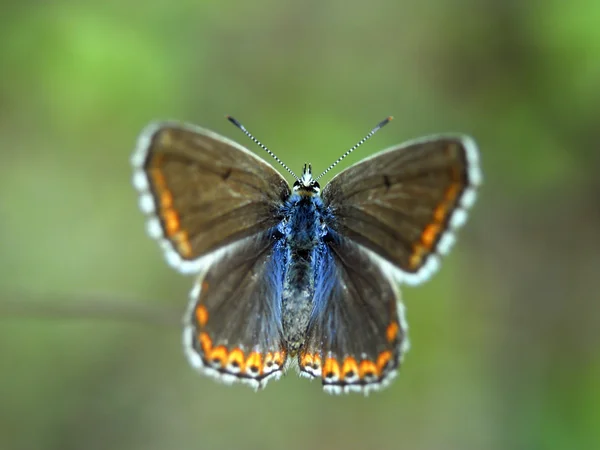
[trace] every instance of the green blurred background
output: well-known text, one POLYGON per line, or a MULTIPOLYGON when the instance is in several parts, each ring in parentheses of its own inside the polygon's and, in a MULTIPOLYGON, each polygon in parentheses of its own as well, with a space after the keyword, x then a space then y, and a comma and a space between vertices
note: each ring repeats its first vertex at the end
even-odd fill
POLYGON ((598 283, 600 260, 600 4, 597 0, 526 2, 520 0, 448 1, 166 1, 43 2, 26 0, 2 2, 0 33, 0 449, 412 449, 600 449, 600 313, 598 283), (368 396, 332 397, 293 373, 258 394, 243 386, 224 387, 193 372, 182 354, 179 323, 193 281, 170 270, 155 243, 146 236, 128 161, 138 132, 152 119, 174 118, 199 124, 257 149, 223 117, 231 113, 297 172, 306 160, 319 172, 388 114, 396 119, 344 163, 344 167, 385 147, 420 135, 457 130, 475 136, 481 148, 485 182, 468 224, 438 276, 420 288, 403 288, 413 344, 398 378, 388 390, 368 396))

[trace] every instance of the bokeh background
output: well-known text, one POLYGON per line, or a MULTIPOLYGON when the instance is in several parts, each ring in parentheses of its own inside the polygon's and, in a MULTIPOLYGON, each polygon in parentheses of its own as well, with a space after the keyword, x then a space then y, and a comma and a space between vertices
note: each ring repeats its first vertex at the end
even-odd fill
POLYGON ((526 2, 519 0, 439 1, 221 1, 111 0, 97 2, 4 0, 0 20, 0 449, 410 449, 600 449, 600 181, 600 4, 597 0, 526 2), (293 373, 258 394, 243 386, 224 387, 193 372, 182 354, 179 321, 193 280, 168 268, 156 244, 147 237, 130 178, 129 158, 138 132, 150 119, 173 118, 196 123, 228 136, 264 155, 223 117, 232 113, 297 172, 306 160, 323 169, 388 114, 396 119, 344 162, 344 167, 385 147, 415 136, 457 130, 475 136, 481 149, 485 182, 468 224, 439 274, 423 287, 403 289, 413 344, 398 378, 389 389, 369 396, 332 397, 293 373))

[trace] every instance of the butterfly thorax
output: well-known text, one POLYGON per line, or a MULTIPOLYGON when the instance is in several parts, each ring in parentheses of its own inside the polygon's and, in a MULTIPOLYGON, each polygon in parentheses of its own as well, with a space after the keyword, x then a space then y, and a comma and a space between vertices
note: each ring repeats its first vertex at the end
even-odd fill
POLYGON ((303 195, 303 191, 291 195, 284 208, 285 212, 285 218, 281 226, 285 241, 285 251, 286 255, 284 281, 282 296, 282 322, 284 338, 287 344, 288 352, 294 355, 303 344, 306 331, 313 308, 313 300, 315 289, 315 267, 316 255, 322 242, 322 231, 323 205, 319 195, 303 195))

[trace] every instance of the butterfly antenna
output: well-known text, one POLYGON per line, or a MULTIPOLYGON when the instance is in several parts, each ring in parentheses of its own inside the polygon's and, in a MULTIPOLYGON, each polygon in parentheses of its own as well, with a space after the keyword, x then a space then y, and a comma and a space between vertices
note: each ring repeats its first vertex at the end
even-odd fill
POLYGON ((256 144, 268 153, 272 157, 281 165, 298 181, 301 181, 288 166, 282 161, 271 151, 263 144, 254 137, 241 123, 231 116, 227 115, 226 117, 228 121, 229 121, 237 127, 248 137, 256 144))
POLYGON ((317 177, 316 176, 315 181, 319 179, 331 170, 345 158, 353 151, 365 142, 370 138, 380 129, 392 120, 393 118, 391 115, 378 124, 363 138, 352 147, 348 150, 317 177))

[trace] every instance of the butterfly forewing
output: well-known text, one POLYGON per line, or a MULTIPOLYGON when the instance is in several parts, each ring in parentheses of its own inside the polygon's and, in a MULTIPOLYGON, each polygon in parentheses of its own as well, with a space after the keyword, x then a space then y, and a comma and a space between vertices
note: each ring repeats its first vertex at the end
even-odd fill
POLYGON ((281 375, 287 355, 281 337, 281 298, 283 270, 281 248, 272 245, 272 239, 267 232, 246 238, 231 246, 228 251, 199 277, 191 294, 189 311, 185 318, 184 345, 190 363, 198 370, 226 382, 239 381, 246 382, 257 388, 265 385, 268 380, 281 375))
POLYGON ((469 137, 455 136, 429 138, 411 142, 382 152, 355 165, 337 175, 323 190, 323 201, 330 207, 334 217, 330 226, 339 233, 364 246, 400 270, 403 282, 418 283, 428 278, 439 264, 437 254, 447 252, 454 240, 450 229, 460 227, 466 218, 466 211, 475 200, 475 188, 480 182, 477 148, 469 137))
POLYGON ((408 348, 407 326, 403 314, 403 308, 395 283, 371 258, 368 253, 358 245, 338 236, 329 242, 317 265, 317 271, 313 313, 308 327, 305 345, 297 357, 301 374, 320 378, 326 391, 333 393, 356 391, 366 392, 386 386, 394 376, 405 352, 408 348))
POLYGON ((279 206, 289 194, 289 186, 283 177, 267 163, 239 145, 210 131, 188 125, 172 123, 158 123, 150 126, 141 134, 132 161, 134 168, 134 184, 140 193, 140 206, 148 216, 147 231, 160 241, 169 263, 182 272, 198 272, 203 266, 202 257, 207 255, 236 241, 270 228, 277 223, 279 206))

